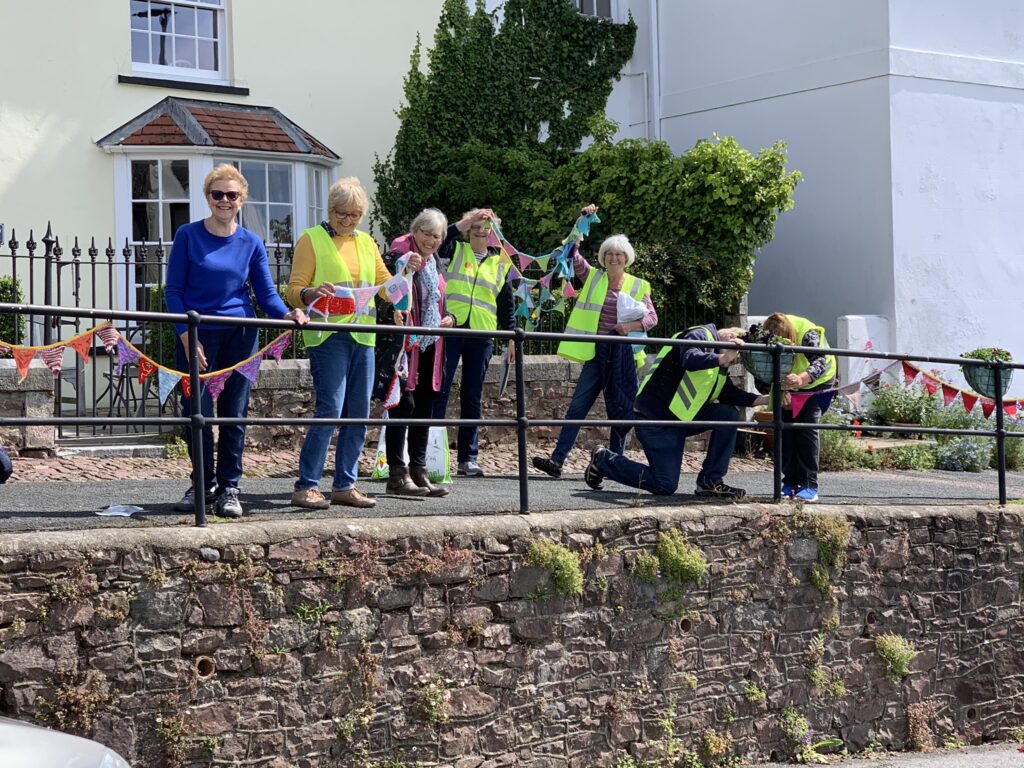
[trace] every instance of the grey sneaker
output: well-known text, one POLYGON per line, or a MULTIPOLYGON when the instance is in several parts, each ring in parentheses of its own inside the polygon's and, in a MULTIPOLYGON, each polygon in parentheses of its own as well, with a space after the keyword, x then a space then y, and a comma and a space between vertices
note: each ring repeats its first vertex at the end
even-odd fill
POLYGON ((457 475, 471 477, 483 477, 485 473, 478 465, 475 461, 458 462, 457 475))
MULTIPOLYGON (((174 510, 178 512, 193 512, 195 500, 194 491, 194 487, 190 486, 180 501, 174 505, 174 510)), ((213 504, 215 500, 215 487, 211 487, 207 489, 205 496, 205 502, 207 506, 213 504)))
POLYGON ((215 504, 214 514, 221 517, 232 518, 239 518, 243 515, 242 507, 238 499, 239 493, 239 489, 230 487, 222 490, 216 499, 215 504))

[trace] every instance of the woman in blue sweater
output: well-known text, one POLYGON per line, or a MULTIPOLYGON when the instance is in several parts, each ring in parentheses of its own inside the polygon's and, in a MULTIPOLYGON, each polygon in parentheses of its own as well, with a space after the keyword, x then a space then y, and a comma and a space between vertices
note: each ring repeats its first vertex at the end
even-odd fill
MULTIPOLYGON (((258 235, 238 225, 238 215, 246 199, 248 184, 240 172, 229 164, 218 165, 204 180, 204 191, 212 214, 203 220, 184 225, 177 230, 168 263, 165 296, 169 312, 182 313, 193 310, 204 316, 255 317, 249 287, 267 316, 293 320, 299 325, 309 321, 301 309, 287 310, 271 277, 266 250, 258 235)), ((243 511, 238 499, 245 431, 245 425, 221 425, 218 432, 216 463, 212 427, 204 427, 201 449, 206 486, 206 502, 214 504, 214 514, 225 517, 240 517, 243 511)), ((254 327, 224 326, 199 326, 198 366, 201 372, 226 369, 254 355, 258 347, 258 329, 254 327)), ((250 381, 236 372, 229 377, 217 401, 218 417, 243 417, 247 415, 250 381)), ((177 370, 188 371, 187 326, 176 325, 175 361, 177 370)), ((174 508, 178 511, 192 511, 194 501, 192 486, 174 508)), ((213 399, 204 387, 201 400, 203 415, 213 417, 213 399)), ((182 398, 182 415, 190 416, 191 398, 182 398)), ((189 428, 184 431, 190 455, 194 449, 189 428)))

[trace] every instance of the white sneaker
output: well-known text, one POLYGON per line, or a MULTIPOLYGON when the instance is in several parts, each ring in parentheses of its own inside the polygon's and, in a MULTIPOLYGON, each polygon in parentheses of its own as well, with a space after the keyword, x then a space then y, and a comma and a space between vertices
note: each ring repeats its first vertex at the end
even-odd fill
POLYGON ((471 477, 483 477, 485 473, 478 465, 475 461, 458 462, 457 475, 471 477))
POLYGON ((216 499, 215 504, 214 514, 221 517, 232 518, 240 518, 244 512, 238 498, 239 494, 239 489, 230 487, 222 490, 216 499))

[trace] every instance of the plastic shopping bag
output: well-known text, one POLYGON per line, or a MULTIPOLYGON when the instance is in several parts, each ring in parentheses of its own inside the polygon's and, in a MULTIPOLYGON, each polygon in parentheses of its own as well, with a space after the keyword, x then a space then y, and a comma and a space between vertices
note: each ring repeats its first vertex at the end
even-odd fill
MULTIPOLYGON (((450 453, 446 428, 439 426, 432 426, 429 431, 426 459, 426 467, 429 480, 436 484, 452 484, 450 453)), ((375 462, 371 475, 372 480, 386 480, 389 476, 389 470, 387 462, 385 436, 387 427, 382 427, 378 444, 375 462)), ((403 460, 408 462, 408 455, 407 448, 403 446, 403 460)))
MULTIPOLYGON (((620 292, 617 299, 616 314, 618 323, 625 323, 640 320, 647 315, 648 311, 647 307, 642 301, 638 301, 626 293, 620 292)), ((646 331, 631 331, 628 336, 642 338, 647 336, 646 331)), ((632 347, 635 354, 645 350, 645 345, 638 344, 632 347)))

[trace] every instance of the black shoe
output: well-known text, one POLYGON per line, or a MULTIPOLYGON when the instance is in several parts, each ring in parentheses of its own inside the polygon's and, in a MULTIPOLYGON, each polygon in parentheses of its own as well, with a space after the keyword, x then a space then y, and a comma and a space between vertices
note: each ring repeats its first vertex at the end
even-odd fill
POLYGON ((544 457, 535 456, 532 460, 533 467, 540 470, 553 478, 560 478, 562 474, 562 465, 553 461, 552 459, 544 457))
POLYGON ((584 480, 587 485, 594 490, 601 490, 604 477, 597 468, 596 464, 596 460, 599 455, 608 450, 603 447, 595 447, 592 451, 590 461, 584 472, 584 480))
POLYGON ((699 497, 728 499, 733 500, 740 500, 744 498, 746 494, 745 490, 727 485, 723 482, 719 482, 708 485, 698 484, 695 491, 695 495, 699 497))

